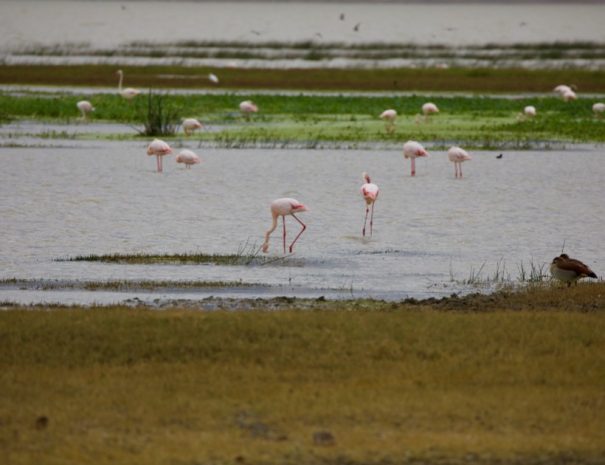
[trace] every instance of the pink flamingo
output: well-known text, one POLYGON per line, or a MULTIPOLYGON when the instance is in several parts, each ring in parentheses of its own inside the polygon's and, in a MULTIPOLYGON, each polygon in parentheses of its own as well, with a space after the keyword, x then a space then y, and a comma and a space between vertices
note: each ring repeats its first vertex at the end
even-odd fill
POLYGON ((165 142, 159 139, 154 139, 149 145, 147 149, 147 154, 151 156, 154 155, 157 157, 157 171, 162 173, 162 159, 161 157, 172 153, 172 150, 169 145, 165 142))
POLYGON ((532 118, 536 116, 537 112, 535 107, 533 106, 525 106, 523 112, 526 117, 532 118))
POLYGON ((462 162, 473 159, 464 149, 456 146, 452 146, 448 151, 448 157, 450 161, 454 163, 455 171, 455 178, 462 178, 463 174, 462 173, 462 162))
POLYGON ((200 129, 204 126, 197 119, 193 118, 187 118, 182 121, 183 132, 184 130, 185 135, 189 136, 194 131, 197 129, 200 129))
MULTIPOLYGON (((438 108, 435 104, 431 102, 426 102, 428 103, 423 104, 421 108, 424 116, 424 122, 428 122, 429 121, 429 117, 431 114, 435 114, 439 112, 438 108)), ((418 119, 415 121, 418 122, 418 119)))
POLYGON ((361 192, 364 199, 366 203, 366 209, 363 229, 361 234, 365 237, 366 230, 366 226, 369 210, 371 205, 370 228, 370 236, 372 236, 373 222, 373 217, 374 205, 379 193, 379 189, 377 185, 372 183, 368 174, 364 172, 362 175, 365 182, 361 187, 361 192))
POLYGON ((119 77, 118 92, 121 96, 127 100, 131 100, 135 97, 140 94, 140 90, 133 88, 122 88, 123 76, 123 71, 118 69, 117 73, 119 77))
POLYGON ((258 108, 256 104, 249 100, 248 100, 241 102, 239 105, 240 110, 245 116, 248 120, 250 118, 250 114, 258 112, 258 108))
POLYGON ((419 143, 415 141, 410 140, 404 144, 403 149, 404 158, 411 158, 411 176, 415 176, 415 159, 418 157, 428 157, 428 153, 424 147, 419 143))
POLYGON ((77 103, 76 105, 82 114, 82 119, 86 121, 88 113, 95 111, 95 109, 89 101, 83 100, 78 102, 77 103))
POLYGON ((593 104, 592 109, 595 115, 595 116, 600 117, 605 113, 605 103, 601 102, 598 102, 593 104))
POLYGON ((289 252, 292 253, 294 244, 306 229, 306 225, 293 213, 308 211, 307 207, 296 200, 292 198, 280 198, 273 201, 270 206, 272 217, 272 226, 265 234, 265 240, 262 246, 262 251, 267 254, 269 247, 269 240, 270 236, 277 227, 278 217, 281 216, 283 220, 283 245, 284 255, 286 252, 286 229, 285 216, 290 215, 301 224, 302 228, 289 247, 289 252))
POLYGON ((570 89, 562 93, 562 99, 566 102, 577 99, 577 95, 576 94, 573 90, 570 89))
POLYGON ((188 169, 192 167, 190 166, 201 162, 199 156, 192 151, 187 149, 184 149, 177 155, 175 159, 177 163, 184 163, 188 169))
POLYGON ((382 119, 385 120, 385 126, 387 133, 390 133, 394 131, 395 127, 395 119, 397 118, 397 114, 396 110, 392 109, 387 109, 378 116, 382 119))

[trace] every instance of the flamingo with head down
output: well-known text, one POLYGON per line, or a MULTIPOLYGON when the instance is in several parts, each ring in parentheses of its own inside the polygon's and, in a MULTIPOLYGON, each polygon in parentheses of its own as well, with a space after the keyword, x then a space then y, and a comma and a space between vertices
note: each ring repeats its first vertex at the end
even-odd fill
POLYGON ((76 105, 82 114, 82 118, 83 120, 87 120, 87 118, 88 114, 94 111, 95 111, 95 109, 92 104, 88 101, 87 100, 78 101, 76 105))
POLYGON ((452 146, 448 151, 448 157, 450 161, 454 163, 455 171, 455 178, 462 178, 462 163, 466 161, 473 159, 465 150, 456 146, 452 146))
POLYGON ((149 145, 147 149, 147 155, 151 156, 155 155, 157 159, 157 172, 163 172, 162 161, 162 157, 171 154, 172 150, 169 145, 165 142, 159 139, 154 139, 149 145))
POLYGON ((195 130, 203 128, 203 124, 198 121, 197 119, 193 118, 185 118, 187 119, 183 119, 182 124, 183 130, 186 136, 188 136, 192 134, 195 130))
POLYGON ((391 133, 394 131, 395 127, 395 121, 397 117, 397 113, 396 110, 392 109, 387 109, 378 116, 385 121, 385 128, 387 133, 391 133))
POLYGON ((192 151, 187 149, 184 149, 177 155, 175 159, 177 163, 181 163, 185 164, 186 168, 190 169, 192 165, 200 163, 200 157, 192 151))
POLYGON ((267 253, 269 249, 269 242, 270 236, 277 227, 278 217, 281 216, 283 220, 283 252, 286 253, 286 222, 285 217, 289 215, 301 224, 302 228, 298 234, 289 246, 289 252, 292 253, 294 245, 305 230, 307 226, 294 214, 301 212, 308 211, 307 207, 293 198, 280 198, 273 201, 270 206, 272 217, 272 224, 269 230, 266 231, 265 238, 262 248, 263 253, 267 253))
POLYGON ((423 146, 419 143, 415 141, 410 140, 404 144, 403 149, 404 158, 411 159, 411 176, 415 176, 416 172, 415 167, 415 159, 419 157, 428 157, 429 154, 423 146))

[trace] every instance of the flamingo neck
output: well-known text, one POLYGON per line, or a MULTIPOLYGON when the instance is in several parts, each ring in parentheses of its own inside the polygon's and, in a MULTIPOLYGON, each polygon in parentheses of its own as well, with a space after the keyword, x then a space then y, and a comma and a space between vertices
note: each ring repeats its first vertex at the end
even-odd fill
POLYGON ((269 239, 270 236, 277 227, 278 219, 278 215, 274 214, 273 213, 272 220, 272 224, 269 230, 266 231, 265 236, 265 240, 263 245, 263 249, 267 248, 268 247, 269 239))

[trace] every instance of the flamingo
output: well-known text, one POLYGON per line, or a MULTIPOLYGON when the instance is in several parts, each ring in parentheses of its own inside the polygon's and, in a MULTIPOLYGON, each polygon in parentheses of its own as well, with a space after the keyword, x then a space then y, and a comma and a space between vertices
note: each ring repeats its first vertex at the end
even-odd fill
POLYGON ((77 103, 76 105, 82 114, 82 119, 86 121, 88 113, 95 111, 95 109, 89 101, 83 100, 78 102, 77 103))
POLYGON ((565 102, 578 99, 576 94, 573 90, 569 89, 562 93, 562 97, 565 102))
POLYGON ((567 283, 568 287, 579 279, 585 277, 597 278, 597 275, 586 265, 579 260, 571 258, 566 254, 561 254, 560 256, 554 258, 550 266, 550 270, 551 274, 554 278, 567 283))
POLYGON ((428 157, 428 153, 424 147, 419 143, 415 141, 410 140, 405 143, 403 147, 403 152, 404 158, 411 158, 411 176, 415 176, 415 159, 418 157, 428 157))
POLYGON ((371 182, 370 178, 368 174, 364 172, 362 176, 365 182, 361 187, 361 192, 364 199, 366 203, 366 209, 363 229, 362 230, 362 235, 365 237, 367 219, 371 204, 370 229, 370 236, 372 236, 373 218, 374 205, 379 193, 379 189, 377 185, 371 182))
POLYGON ((123 76, 123 71, 118 69, 117 73, 119 77, 118 92, 121 96, 127 100, 131 100, 139 94, 140 94, 140 90, 133 88, 122 88, 123 76))
POLYGON ((592 109, 595 114, 597 117, 601 117, 605 111, 605 103, 599 102, 594 104, 593 103, 592 109))
POLYGON ((533 106, 526 106, 523 111, 523 114, 527 117, 532 118, 536 116, 537 112, 536 113, 536 108, 533 106))
POLYGON ((163 172, 162 165, 162 159, 161 157, 172 153, 172 150, 169 145, 165 142, 159 139, 154 139, 149 145, 147 149, 147 154, 151 156, 154 155, 157 157, 157 172, 163 172))
POLYGON ((270 206, 272 217, 272 225, 270 229, 265 232, 265 240, 262 246, 262 251, 267 254, 269 247, 269 239, 272 232, 276 229, 279 215, 283 220, 283 247, 284 255, 286 252, 286 229, 285 216, 290 215, 301 224, 302 228, 294 240, 289 247, 289 252, 292 253, 294 244, 306 229, 306 226, 294 213, 308 211, 307 207, 296 200, 292 198, 280 198, 273 201, 270 206))
POLYGON ((213 83, 216 84, 220 83, 218 78, 215 74, 211 73, 209 73, 208 76, 208 80, 213 83))
POLYGON ((184 149, 177 155, 175 159, 177 163, 184 163, 187 169, 191 168, 191 164, 192 165, 200 163, 200 157, 192 151, 187 149, 184 149))
POLYGON ((248 100, 244 101, 242 101, 239 105, 240 111, 244 114, 247 119, 249 119, 251 113, 254 113, 258 112, 258 107, 252 101, 248 100))
POLYGON ((200 129, 204 126, 197 119, 193 118, 187 118, 182 120, 182 125, 185 135, 189 136, 193 132, 197 129, 200 129))
POLYGON ((378 116, 382 119, 385 120, 385 126, 387 133, 390 133, 394 131, 395 127, 395 119, 397 118, 397 114, 396 110, 392 109, 387 109, 378 116))
POLYGON ((556 86, 553 90, 553 92, 557 93, 562 96, 565 92, 572 91, 571 87, 566 85, 561 84, 561 85, 556 86))
POLYGON ((448 157, 450 161, 454 163, 455 171, 455 178, 462 178, 463 174, 462 173, 462 162, 473 159, 464 149, 456 146, 452 146, 448 151, 448 157))
MULTIPOLYGON (((421 108, 422 112, 424 116, 424 121, 427 122, 430 120, 428 119, 431 114, 435 114, 439 112, 438 108, 435 104, 431 102, 426 102, 428 103, 423 104, 421 108)), ((418 117, 416 121, 417 123, 418 121, 418 117)))

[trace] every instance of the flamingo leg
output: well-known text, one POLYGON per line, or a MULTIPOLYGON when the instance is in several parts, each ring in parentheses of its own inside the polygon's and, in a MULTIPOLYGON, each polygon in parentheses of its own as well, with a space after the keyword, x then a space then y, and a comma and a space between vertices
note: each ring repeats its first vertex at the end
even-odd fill
MULTIPOLYGON (((289 248, 289 252, 292 253, 293 249, 293 247, 295 243, 305 230, 306 229, 306 225, 292 213, 291 216, 292 216, 301 224, 302 228, 294 240, 290 245, 289 248)), ((284 236, 284 240, 285 242, 285 238, 284 236)))
POLYGON ((362 231, 362 236, 366 237, 365 236, 366 230, 366 225, 369 211, 369 207, 367 205, 366 210, 364 222, 364 225, 362 231))
POLYGON ((284 255, 286 252, 286 229, 285 216, 282 216, 283 222, 283 249, 284 255))
POLYGON ((156 155, 157 172, 162 172, 162 163, 160 155, 156 155))
POLYGON ((373 218, 374 206, 375 202, 372 202, 371 212, 370 221, 370 236, 372 236, 373 228, 373 218))
POLYGON ((459 165, 459 177, 461 178, 463 177, 462 170, 462 162, 460 162, 459 165))
POLYGON ((411 159, 411 176, 415 176, 415 159, 413 156, 411 159))

